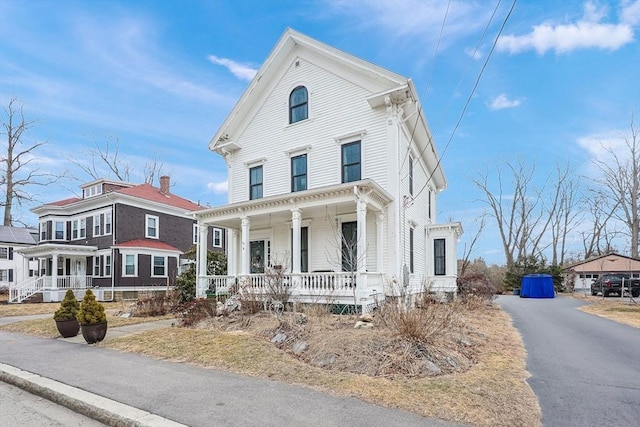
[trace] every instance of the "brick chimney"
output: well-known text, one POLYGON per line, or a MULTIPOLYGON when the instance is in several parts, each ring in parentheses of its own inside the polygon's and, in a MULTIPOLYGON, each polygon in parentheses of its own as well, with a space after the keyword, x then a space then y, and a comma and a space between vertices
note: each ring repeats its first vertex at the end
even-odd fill
POLYGON ((170 176, 165 175, 160 177, 160 193, 166 196, 170 195, 170 176))

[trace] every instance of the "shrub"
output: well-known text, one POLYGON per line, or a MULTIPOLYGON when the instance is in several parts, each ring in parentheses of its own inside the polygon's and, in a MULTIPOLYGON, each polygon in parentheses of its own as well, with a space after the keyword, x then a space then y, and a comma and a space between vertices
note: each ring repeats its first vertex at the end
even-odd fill
POLYGON ((174 302, 171 295, 167 295, 155 293, 151 295, 140 298, 136 301, 133 313, 134 317, 145 317, 164 316, 170 311, 174 302))
POLYGON ((180 305, 175 306, 172 311, 180 321, 181 326, 191 326, 207 318, 213 317, 215 314, 215 307, 207 300, 202 298, 198 298, 180 305))
POLYGON ((92 325, 106 322, 106 316, 104 306, 96 300, 95 296, 91 290, 92 289, 87 289, 78 311, 77 319, 81 325, 92 325))
POLYGON ((489 303, 495 300, 498 291, 494 285, 493 286, 485 275, 477 273, 472 273, 459 278, 457 283, 458 289, 458 295, 463 301, 471 299, 479 299, 485 302, 489 303))
POLYGON ((65 294, 65 296, 59 308, 55 311, 54 316, 54 320, 58 321, 73 320, 77 318, 77 315, 80 308, 80 304, 77 300, 72 290, 68 289, 65 294))
POLYGON ((402 304, 400 300, 397 300, 386 303, 381 307, 379 317, 382 323, 389 327, 394 334, 407 340, 417 343, 428 345, 433 344, 437 339, 442 337, 449 333, 454 325, 456 318, 453 305, 433 302, 420 307, 413 307, 409 308, 402 304))

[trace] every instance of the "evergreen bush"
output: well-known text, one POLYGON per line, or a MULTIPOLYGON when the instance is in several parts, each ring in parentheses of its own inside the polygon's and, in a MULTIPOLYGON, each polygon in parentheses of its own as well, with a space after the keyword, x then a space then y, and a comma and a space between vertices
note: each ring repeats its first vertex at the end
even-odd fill
POLYGON ((77 315, 77 319, 81 325, 92 325, 106 322, 106 316, 104 306, 96 300, 95 296, 91 290, 87 289, 84 297, 82 301, 77 315))
POLYGON ((80 304, 77 300, 72 290, 68 289, 62 302, 59 308, 55 311, 54 316, 54 320, 58 321, 73 320, 77 318, 77 315, 80 308, 80 304))

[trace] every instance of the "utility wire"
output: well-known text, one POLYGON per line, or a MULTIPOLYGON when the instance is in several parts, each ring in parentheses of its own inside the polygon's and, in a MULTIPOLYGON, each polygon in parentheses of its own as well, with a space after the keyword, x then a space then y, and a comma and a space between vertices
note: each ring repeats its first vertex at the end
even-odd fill
MULTIPOLYGON (((423 93, 423 99, 426 99, 427 90, 428 90, 435 66, 436 59, 439 51, 439 47, 441 42, 447 20, 449 9, 451 4, 451 0, 449 0, 445 13, 441 27, 435 50, 434 51, 433 57, 427 77, 426 84, 423 93)), ((401 170, 405 163, 410 153, 411 146, 411 142, 414 138, 415 131, 420 120, 416 120, 411 133, 410 139, 405 156, 404 157, 399 170, 401 170)), ((422 117, 422 103, 419 102, 417 115, 422 117)))
MULTIPOLYGON (((451 134, 432 172, 424 185, 413 197, 416 198, 424 191, 436 170, 438 169, 445 154, 464 116, 472 98, 478 86, 479 82, 494 51, 498 41, 515 7, 517 0, 513 0, 513 1, 508 13, 503 21, 499 31, 495 38, 491 48, 480 71, 469 96, 466 101, 461 113, 451 134)), ((429 139, 431 143, 431 137, 429 139)))

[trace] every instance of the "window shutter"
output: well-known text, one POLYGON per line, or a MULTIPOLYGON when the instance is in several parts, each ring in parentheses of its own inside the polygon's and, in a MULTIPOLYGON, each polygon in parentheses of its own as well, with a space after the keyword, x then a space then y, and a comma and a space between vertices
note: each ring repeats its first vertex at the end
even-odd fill
POLYGON ((9 269, 8 272, 8 280, 9 282, 13 282, 13 269, 9 269))
POLYGON ((11 260, 13 260, 13 247, 9 247, 8 259, 11 260))

